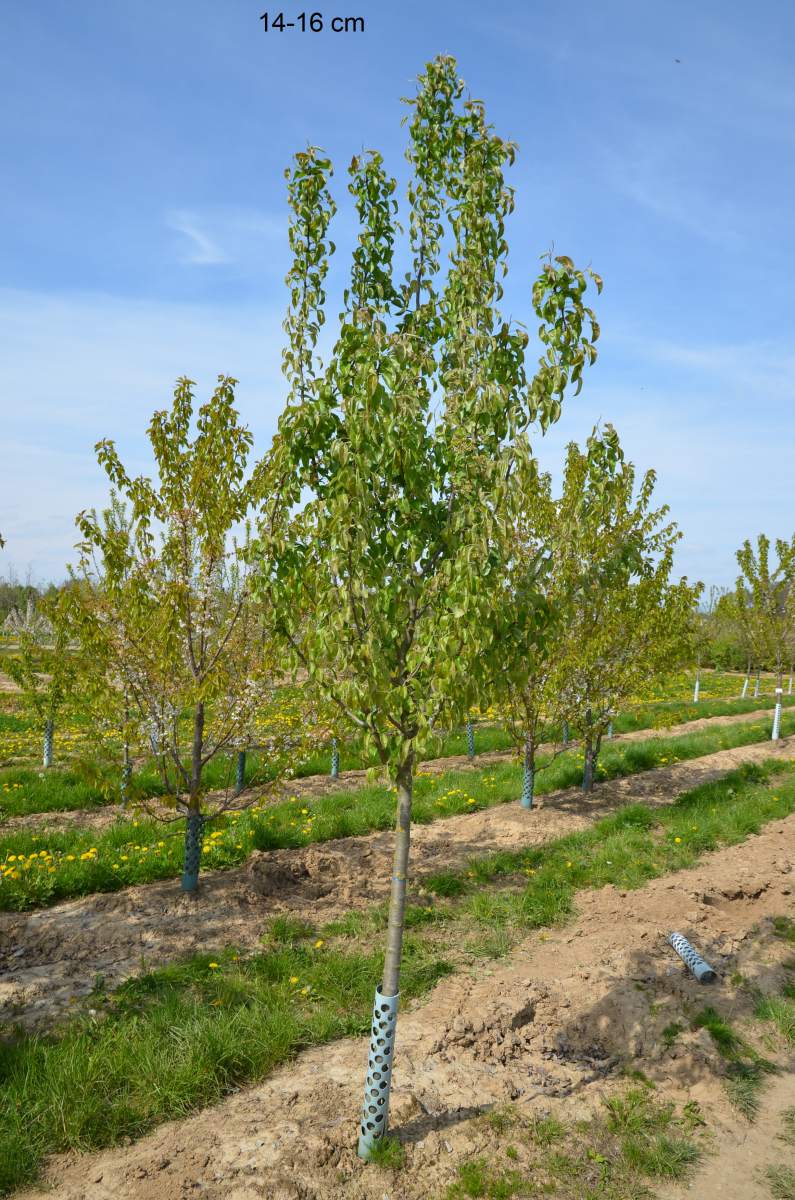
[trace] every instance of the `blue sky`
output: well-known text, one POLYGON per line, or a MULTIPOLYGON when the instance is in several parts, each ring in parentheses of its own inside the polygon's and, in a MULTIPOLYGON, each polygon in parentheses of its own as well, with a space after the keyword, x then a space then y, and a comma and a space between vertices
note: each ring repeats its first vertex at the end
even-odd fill
MULTIPOLYGON (((790 289, 793 267, 792 198, 795 187, 795 9, 790 0, 723 0, 546 4, 360 0, 316 5, 326 15, 364 15, 365 34, 264 33, 258 18, 267 0, 77 0, 36 5, 0 0, 3 32, 0 48, 0 403, 3 433, 0 478, 0 529, 7 539, 0 570, 58 579, 74 555, 74 515, 107 495, 92 447, 100 437, 113 437, 131 470, 148 469, 144 430, 154 408, 167 406, 176 376, 188 373, 205 396, 221 371, 239 377, 238 403, 261 451, 270 440, 283 400, 280 361, 287 261, 284 167, 309 142, 325 146, 337 164, 337 198, 345 200, 345 169, 353 152, 375 145, 400 179, 405 136, 400 101, 428 57, 453 52, 473 94, 483 99, 499 132, 519 144, 506 311, 525 321, 539 256, 551 245, 603 274, 600 359, 538 453, 555 469, 567 440, 584 438, 597 420, 613 421, 638 469, 657 468, 658 492, 684 530, 677 569, 708 584, 734 582, 734 550, 749 534, 792 535, 795 346, 790 289)), ((338 224, 337 284, 354 228, 343 202, 338 224)))

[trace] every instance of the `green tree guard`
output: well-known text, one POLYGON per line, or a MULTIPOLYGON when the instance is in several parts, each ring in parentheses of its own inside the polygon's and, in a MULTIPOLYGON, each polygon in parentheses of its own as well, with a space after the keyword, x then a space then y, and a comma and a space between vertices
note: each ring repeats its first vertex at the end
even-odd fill
POLYGON ((246 750, 239 750, 237 754, 236 763, 235 795, 238 796, 243 792, 245 785, 246 750))
POLYGON ((45 723, 44 736, 43 764, 44 768, 51 768, 53 760, 53 749, 54 721, 48 718, 45 723))
POLYGON ((188 892, 195 892, 198 887, 199 868, 205 820, 204 815, 200 812, 192 810, 187 814, 186 821, 184 867, 181 883, 182 890, 188 892))

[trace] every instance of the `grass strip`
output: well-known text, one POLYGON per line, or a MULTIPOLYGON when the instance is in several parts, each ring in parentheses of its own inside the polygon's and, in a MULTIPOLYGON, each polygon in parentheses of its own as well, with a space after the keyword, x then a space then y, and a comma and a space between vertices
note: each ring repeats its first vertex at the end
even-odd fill
MULTIPOLYGON (((78 827, 60 831, 15 830, 0 839, 0 911, 22 911, 87 894, 120 890, 125 886, 178 876, 182 871, 183 847, 182 821, 166 826, 151 819, 119 821, 100 833, 78 827)), ((258 806, 222 817, 204 839, 202 864, 213 869, 226 869, 241 864, 251 851, 289 848, 391 828, 394 818, 394 796, 383 784, 314 798, 293 799, 268 808, 258 806)), ((759 742, 769 736, 767 721, 719 727, 673 738, 658 738, 628 743, 606 743, 598 768, 599 780, 623 777, 718 751, 759 742)), ((515 800, 521 788, 521 767, 506 761, 483 771, 418 775, 415 788, 414 819, 418 824, 515 800)), ((538 794, 576 786, 582 775, 582 753, 575 749, 557 758, 539 778, 538 794)), ((784 714, 781 733, 795 732, 795 714, 784 714)))
MULTIPOLYGON (((284 917, 273 920, 264 952, 246 956, 229 947, 145 974, 106 994, 100 979, 85 1009, 51 1033, 9 1036, 0 1046, 0 1193, 34 1179, 44 1157, 57 1151, 97 1149, 142 1134, 163 1120, 179 1118, 217 1100, 232 1087, 258 1080, 304 1047, 368 1030, 373 983, 381 968, 382 955, 370 949, 373 931, 384 923, 383 907, 314 930, 309 923, 284 917)), ((462 893, 437 902, 411 903, 400 993, 407 998, 421 996, 472 953, 499 954, 532 929, 558 924, 572 915, 575 889, 611 883, 624 888, 640 887, 649 879, 691 864, 718 845, 735 843, 795 809, 795 767, 775 763, 745 768, 680 796, 671 808, 651 813, 637 806, 600 821, 591 830, 536 848, 474 860, 461 875, 462 893), (488 932, 498 926, 505 933, 501 942, 472 942, 475 923, 488 932), (510 871, 523 886, 498 888, 510 871)), ((654 1148, 641 1141, 635 1165, 654 1148)))
MULTIPOLYGON (((120 769, 107 767, 99 768, 78 760, 66 766, 45 770, 27 764, 0 768, 0 814, 11 816, 95 808, 119 802, 120 769)), ((617 716, 613 726, 616 733, 656 729, 711 717, 736 715, 773 708, 775 701, 768 696, 754 700, 703 700, 696 704, 678 701, 665 701, 639 706, 617 716)), ((232 787, 235 776, 234 756, 222 756, 211 761, 205 769, 204 786, 207 791, 232 787)), ((483 725, 476 728, 477 753, 511 750, 511 742, 507 732, 497 725, 483 725)), ((148 763, 135 772, 130 786, 138 797, 160 796, 163 792, 162 782, 153 764, 148 763)), ((443 758, 468 753, 465 731, 457 731, 441 739, 429 753, 428 757, 443 758)), ((340 770, 345 771, 378 766, 375 755, 363 755, 357 747, 343 742, 340 747, 340 770)), ((265 758, 254 750, 248 754, 245 774, 247 785, 251 786, 268 782, 272 776, 265 758)), ((326 748, 310 756, 296 767, 295 778, 329 773, 330 749, 326 748)), ((541 737, 550 742, 560 741, 562 731, 550 727, 541 737)), ((0 737, 4 734, 2 721, 19 723, 22 719, 0 716, 0 737)), ((73 730, 62 734, 69 746, 77 735, 73 730)), ((795 706, 795 696, 783 699, 784 708, 795 706)), ((37 739, 35 753, 41 750, 37 739)))
POLYGON ((475 1198, 510 1200, 514 1197, 553 1195, 560 1200, 641 1200, 652 1195, 647 1184, 685 1179, 702 1156, 694 1134, 704 1123, 697 1104, 689 1103, 678 1111, 673 1104, 658 1102, 650 1088, 636 1087, 603 1102, 602 1110, 586 1121, 566 1122, 552 1116, 525 1116, 510 1108, 496 1111, 477 1120, 488 1132, 491 1151, 460 1164, 456 1180, 443 1194, 443 1200, 469 1200, 475 1198))

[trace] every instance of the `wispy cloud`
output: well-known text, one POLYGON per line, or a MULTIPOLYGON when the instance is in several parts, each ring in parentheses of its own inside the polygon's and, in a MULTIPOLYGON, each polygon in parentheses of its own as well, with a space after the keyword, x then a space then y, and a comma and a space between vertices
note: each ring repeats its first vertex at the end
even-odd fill
POLYGON ((187 265, 212 266, 233 263, 245 263, 261 256, 263 251, 272 254, 276 239, 286 239, 286 222, 258 210, 235 207, 216 207, 199 210, 179 210, 169 213, 166 218, 167 225, 181 236, 177 251, 180 261, 187 265))
POLYGON ((180 211, 170 215, 167 222, 169 226, 187 239, 187 245, 182 243, 180 259, 183 263, 197 265, 215 265, 229 262, 227 254, 199 227, 198 219, 190 212, 180 211))

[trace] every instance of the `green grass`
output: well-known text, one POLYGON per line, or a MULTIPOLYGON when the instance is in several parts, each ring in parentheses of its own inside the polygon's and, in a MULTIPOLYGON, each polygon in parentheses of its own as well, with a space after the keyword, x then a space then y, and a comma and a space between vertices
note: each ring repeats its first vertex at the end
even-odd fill
MULTIPOLYGON (((118 802, 120 797, 120 767, 85 762, 78 755, 65 766, 57 765, 47 771, 30 765, 0 768, 0 815, 21 816, 36 813, 89 809, 118 802)), ((768 696, 755 700, 704 700, 697 704, 678 701, 665 701, 639 706, 619 715, 614 722, 616 733, 658 728, 710 717, 743 713, 772 708, 774 701, 768 696)), ((220 790, 233 786, 235 774, 235 755, 220 755, 205 767, 204 786, 207 791, 220 790)), ((153 762, 135 770, 131 785, 133 796, 140 798, 162 796, 163 786, 153 762)), ((478 753, 510 750, 511 742, 506 730, 493 725, 476 726, 476 746, 478 753)), ((253 750, 247 756, 245 776, 248 787, 270 782, 273 772, 264 756, 253 750)), ((440 758, 467 754, 466 732, 457 731, 442 739, 429 752, 429 757, 440 758)), ((341 771, 378 766, 377 759, 344 742, 340 746, 341 771)), ((300 763, 295 770, 296 778, 328 773, 330 768, 330 748, 324 748, 300 763)), ((35 730, 31 722, 22 716, 0 714, 0 735, 35 730)), ((542 736, 551 741, 560 739, 560 730, 550 728, 542 736)), ((784 697, 785 707, 795 706, 795 697, 784 697)), ((40 737, 36 731, 36 752, 38 756, 40 737)))
POLYGON ((458 1167, 457 1178, 444 1192, 444 1200, 510 1200, 514 1197, 552 1195, 562 1200, 640 1200, 651 1195, 648 1184, 685 1179, 700 1158, 700 1149, 692 1137, 694 1126, 686 1111, 678 1115, 673 1105, 659 1104, 646 1089, 631 1089, 624 1094, 605 1101, 604 1110, 587 1121, 566 1124, 554 1118, 543 1120, 521 1117, 514 1110, 503 1116, 491 1113, 485 1120, 500 1142, 508 1135, 512 1142, 464 1162, 458 1167), (509 1160, 509 1167, 502 1162, 503 1156, 509 1160))
MULTIPOLYGON (((58 1034, 30 1036, 0 1044, 0 1194, 35 1178, 43 1156, 63 1149, 85 1151, 136 1137, 165 1119, 177 1119, 214 1102, 233 1087, 262 1076, 306 1047, 348 1035, 363 1035, 370 1026, 373 986, 382 962, 378 954, 294 946, 275 949, 244 961, 230 952, 204 955, 131 981, 109 996, 92 996, 92 1006, 102 1019, 83 1016, 70 1022, 58 1034)), ((445 961, 414 957, 410 942, 400 986, 402 998, 422 995, 449 970, 445 961)))
MULTIPOLYGON (((23 910, 90 893, 118 890, 130 884, 177 877, 182 871, 183 823, 164 826, 151 819, 120 820, 100 833, 78 827, 41 834, 25 828, 0 837, 0 869, 3 873, 0 903, 1 910, 23 910)), ((243 862, 252 849, 265 850, 294 847, 391 828, 394 818, 394 796, 381 784, 346 792, 335 792, 318 798, 288 801, 265 809, 260 806, 219 819, 201 860, 206 867, 227 868, 243 862)), ((598 779, 618 778, 732 747, 754 744, 770 734, 766 722, 707 729, 674 738, 657 738, 625 743, 607 743, 598 766, 598 779)), ((419 775, 416 781, 413 818, 416 823, 428 823, 436 819, 515 800, 521 790, 521 767, 508 761, 482 771, 419 775)), ((582 754, 576 749, 558 757, 539 778, 537 794, 575 786, 581 779, 582 754)), ((795 731, 795 714, 784 715, 783 733, 795 731)), ((555 903, 553 894, 544 904, 555 903)))
POLYGON ((795 1146, 795 1107, 790 1107, 781 1113, 781 1131, 778 1136, 783 1141, 789 1145, 795 1146))
MULTIPOLYGON (((692 1027, 706 1029, 726 1065, 725 1088, 730 1101, 750 1122, 758 1115, 761 1093, 767 1077, 777 1070, 776 1065, 761 1056, 733 1027, 728 1019, 719 1014, 709 1005, 693 1019, 692 1027)), ((769 1019, 760 1012, 761 1005, 757 1005, 756 1017, 760 1019, 769 1019)))
POLYGON ((795 1170, 788 1166, 781 1164, 767 1166, 765 1173, 765 1177, 771 1196, 774 1200, 795 1200, 795 1170))
MULTIPOLYGON (((57 1151, 93 1149, 138 1136, 162 1120, 178 1118, 218 1099, 231 1088, 260 1078, 305 1046, 368 1030, 373 983, 379 976, 381 956, 368 948, 387 920, 384 905, 316 930, 307 921, 285 915, 271 921, 262 952, 245 957, 227 948, 146 974, 105 995, 100 984, 83 1011, 50 1035, 16 1035, 0 1045, 0 1191, 33 1179, 44 1156, 57 1151)), ((462 874, 463 893, 426 905, 410 904, 400 991, 405 1000, 423 994, 467 956, 466 938, 480 925, 494 933, 495 920, 503 925, 500 952, 518 941, 529 927, 556 924, 572 914, 575 889, 613 884, 636 888, 654 876, 693 863, 715 845, 739 840, 795 807, 795 770, 770 785, 770 773, 783 771, 778 764, 745 769, 679 797, 674 806, 654 814, 637 806, 596 823, 591 830, 531 849, 474 860, 462 874), (709 834, 678 843, 675 832, 703 822, 712 823, 709 834), (515 872, 532 871, 518 891, 515 872), (498 885, 513 871, 502 893, 498 885)), ((620 1149, 618 1175, 608 1173, 606 1197, 623 1197, 615 1182, 629 1177, 673 1178, 694 1160, 670 1111, 666 1117, 644 1089, 607 1108, 606 1133, 620 1149)), ((554 1151, 563 1138, 560 1123, 551 1117, 526 1126, 532 1145, 554 1151)), ((567 1143, 564 1175, 573 1182, 563 1196, 588 1196, 575 1190, 586 1163, 599 1174, 604 1164, 572 1153, 567 1143)), ((738 1040, 724 1030, 721 1017, 706 1010, 702 1021, 736 1063, 738 1040)), ((488 1169, 483 1186, 493 1189, 513 1184, 510 1173, 488 1169)), ((474 1173, 455 1186, 474 1186, 474 1173)))

